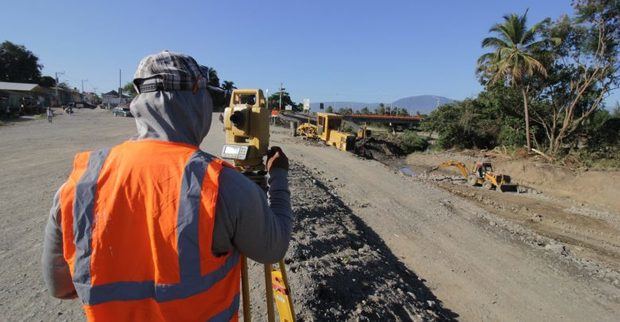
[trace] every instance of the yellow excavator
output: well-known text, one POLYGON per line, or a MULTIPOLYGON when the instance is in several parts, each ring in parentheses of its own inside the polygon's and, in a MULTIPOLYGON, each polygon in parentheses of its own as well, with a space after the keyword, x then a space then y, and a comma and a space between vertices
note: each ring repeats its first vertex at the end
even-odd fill
POLYGON ((517 185, 511 183, 511 179, 509 175, 494 173, 491 162, 483 162, 479 161, 474 163, 474 164, 470 172, 463 162, 451 160, 442 163, 430 171, 433 171, 441 168, 452 167, 456 167, 471 186, 481 186, 486 189, 490 190, 495 189, 500 192, 511 191, 516 190, 517 185))
POLYGON ((355 135, 340 130, 343 119, 342 115, 331 113, 317 113, 316 125, 309 123, 302 123, 297 129, 297 134, 308 139, 318 139, 343 151, 347 151, 353 149, 355 145, 355 135))

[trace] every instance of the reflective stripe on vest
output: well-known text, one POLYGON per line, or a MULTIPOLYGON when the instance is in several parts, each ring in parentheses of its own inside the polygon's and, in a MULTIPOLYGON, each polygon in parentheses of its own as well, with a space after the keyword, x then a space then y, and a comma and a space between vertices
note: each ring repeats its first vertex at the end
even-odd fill
MULTIPOLYGON (((73 267, 73 281, 79 297, 85 305, 95 305, 113 301, 123 301, 153 299, 158 302, 164 302, 186 298, 206 291, 223 279, 239 264, 239 254, 235 251, 226 258, 225 262, 214 271, 201 276, 198 226, 203 180, 210 162, 216 162, 208 154, 197 150, 189 159, 183 172, 177 218, 177 245, 180 282, 175 284, 159 284, 154 281, 121 281, 92 286, 91 274, 92 234, 96 219, 94 214, 97 197, 97 182, 110 150, 101 150, 90 153, 85 171, 75 186, 75 196, 73 206, 73 228, 75 248, 75 259, 73 267)), ((237 293, 229 307, 211 318, 214 321, 228 321, 236 315, 239 305, 239 294, 237 293)))

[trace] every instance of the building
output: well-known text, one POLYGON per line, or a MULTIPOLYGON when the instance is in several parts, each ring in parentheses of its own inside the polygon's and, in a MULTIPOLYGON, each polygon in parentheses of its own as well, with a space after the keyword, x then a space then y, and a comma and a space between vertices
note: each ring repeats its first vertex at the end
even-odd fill
POLYGON ((83 102, 92 105, 97 105, 101 103, 101 100, 97 94, 93 92, 85 92, 83 93, 82 94, 83 102))
POLYGON ((116 91, 112 90, 112 91, 102 94, 102 104, 108 108, 115 107, 119 105, 122 105, 127 104, 131 101, 131 97, 123 94, 122 97, 119 97, 119 93, 116 91))
POLYGON ((1 114, 12 114, 14 115, 27 113, 27 114, 40 112, 41 109, 51 105, 51 97, 48 89, 37 84, 8 82, 0 82, 0 94, 1 114))

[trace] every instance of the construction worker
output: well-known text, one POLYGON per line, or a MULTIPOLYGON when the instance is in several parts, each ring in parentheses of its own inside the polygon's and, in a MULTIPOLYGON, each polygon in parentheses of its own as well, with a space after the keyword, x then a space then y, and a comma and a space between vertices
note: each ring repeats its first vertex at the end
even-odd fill
POLYGON ((275 263, 285 255, 291 235, 292 217, 287 177, 288 159, 280 148, 271 148, 266 165, 269 175, 268 196, 255 184, 219 159, 200 150, 198 146, 209 131, 213 108, 208 86, 208 76, 201 73, 195 60, 189 56, 166 51, 143 58, 135 74, 134 82, 138 95, 131 103, 130 109, 136 120, 138 134, 135 138, 112 148, 76 154, 72 173, 56 194, 45 233, 42 261, 45 284, 54 297, 65 299, 79 297, 89 321, 221 321, 236 320, 239 303, 240 267, 240 253, 261 263, 275 263))

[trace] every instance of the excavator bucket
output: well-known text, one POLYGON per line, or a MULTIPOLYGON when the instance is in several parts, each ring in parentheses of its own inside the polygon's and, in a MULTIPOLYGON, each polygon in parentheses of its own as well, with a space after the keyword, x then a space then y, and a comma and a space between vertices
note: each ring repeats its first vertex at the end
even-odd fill
POLYGON ((518 191, 518 185, 511 183, 511 179, 510 176, 506 175, 498 175, 497 179, 497 183, 496 190, 500 192, 506 192, 511 191, 515 192, 518 191))

